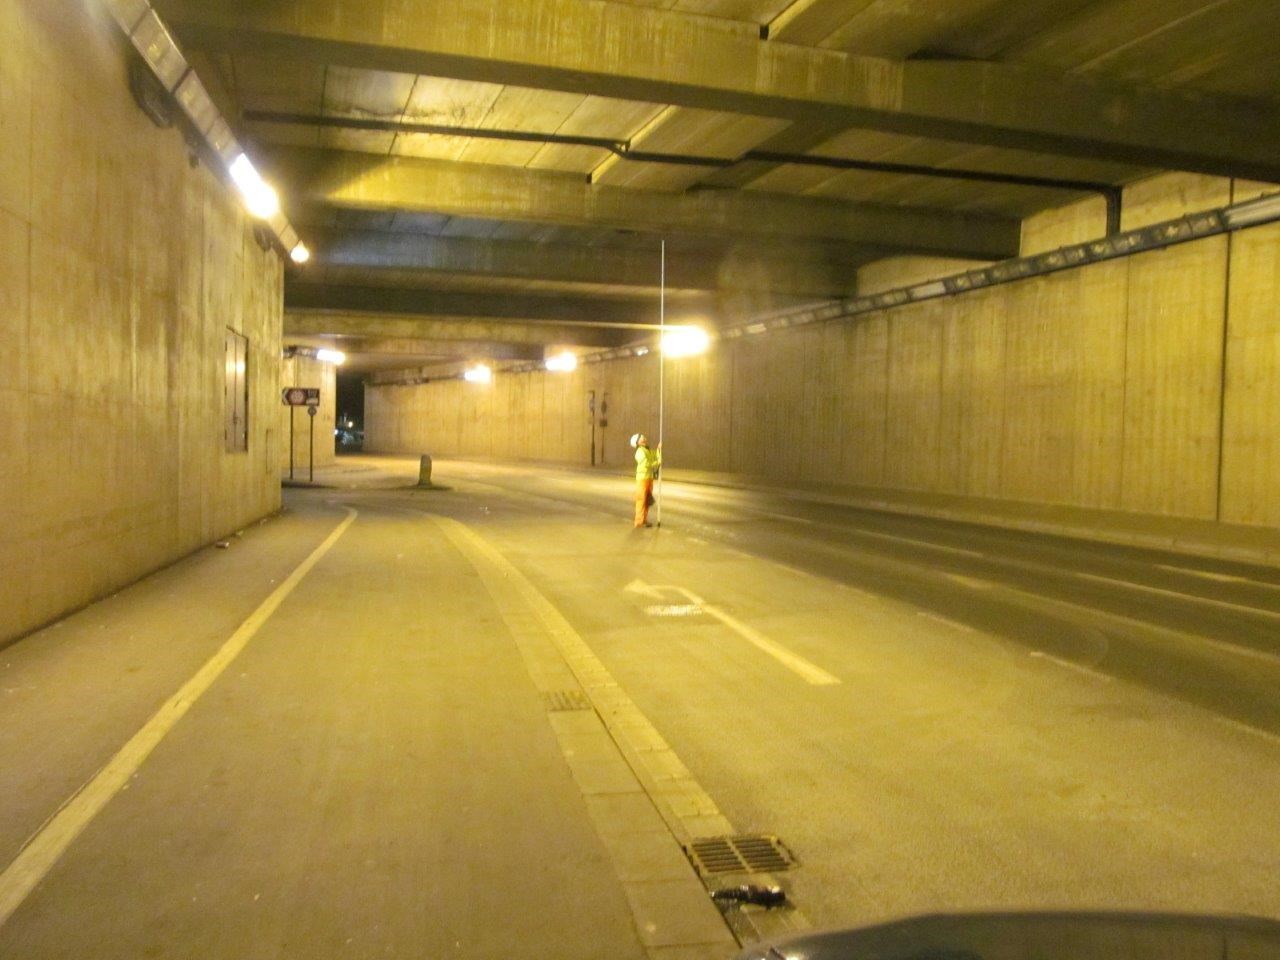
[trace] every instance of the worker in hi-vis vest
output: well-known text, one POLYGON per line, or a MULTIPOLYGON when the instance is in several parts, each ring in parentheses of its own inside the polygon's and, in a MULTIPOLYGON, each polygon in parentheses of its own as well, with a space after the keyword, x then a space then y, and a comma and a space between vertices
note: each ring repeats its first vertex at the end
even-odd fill
POLYGON ((630 442, 635 451, 636 471, 636 495, 634 524, 636 528, 653 526, 648 520, 648 509, 654 503, 653 492, 653 484, 662 460, 660 443, 656 451, 650 448, 646 436, 638 433, 632 436, 630 442))

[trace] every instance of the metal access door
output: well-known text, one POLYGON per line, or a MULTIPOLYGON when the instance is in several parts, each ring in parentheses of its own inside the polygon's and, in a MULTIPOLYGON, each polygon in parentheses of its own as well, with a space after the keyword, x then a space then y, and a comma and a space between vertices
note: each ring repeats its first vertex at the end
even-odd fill
POLYGON ((608 405, 608 394, 604 392, 597 403, 597 391, 588 391, 588 412, 590 427, 590 461, 592 466, 605 464, 605 436, 608 423, 607 419, 608 405))
POLYGON ((225 448, 227 452, 247 452, 247 411, 248 395, 247 372, 247 338, 228 327, 225 332, 224 345, 224 430, 225 448))

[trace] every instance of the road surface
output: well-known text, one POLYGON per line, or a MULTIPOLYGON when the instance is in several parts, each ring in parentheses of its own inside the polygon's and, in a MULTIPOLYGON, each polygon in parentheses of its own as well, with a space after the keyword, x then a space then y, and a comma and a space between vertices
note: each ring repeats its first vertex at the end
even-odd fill
POLYGON ((1280 573, 1272 569, 868 511, 779 494, 666 482, 662 528, 633 531, 627 478, 599 473, 475 463, 437 463, 438 491, 408 490, 411 462, 366 459, 325 488, 287 491, 286 512, 0 651, 0 905, 0 957, 731 957, 735 946, 680 847, 698 835, 776 834, 799 862, 776 875, 793 899, 795 925, 833 926, 941 909, 1074 906, 1178 909, 1280 916, 1280 694, 1280 573))

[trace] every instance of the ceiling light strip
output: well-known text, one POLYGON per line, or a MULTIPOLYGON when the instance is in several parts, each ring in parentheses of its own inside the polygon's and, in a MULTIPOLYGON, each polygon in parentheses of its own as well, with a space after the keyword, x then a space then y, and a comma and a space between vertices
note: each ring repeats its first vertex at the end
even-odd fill
MULTIPOLYGON (((987 267, 870 295, 829 301, 759 315, 746 322, 722 329, 717 335, 722 339, 731 340, 783 329, 843 319, 1058 272, 1089 264, 1116 259, 1280 220, 1280 192, 1265 197, 1224 208, 1206 211, 1032 256, 1001 261, 987 267)), ((637 343, 581 355, 579 361, 585 364, 640 357, 652 352, 651 342, 637 343)), ((544 370, 543 364, 536 362, 518 362, 502 367, 503 373, 530 373, 544 370)), ((415 385, 428 382, 426 378, 416 377, 378 385, 415 385)), ((430 379, 458 379, 459 375, 430 379)))
MULTIPOLYGON (((111 15, 159 82, 182 110, 191 126, 199 135, 210 151, 219 158, 228 177, 244 152, 228 125, 162 20, 147 0, 103 0, 111 15)), ((262 219, 285 251, 291 254, 300 246, 299 236, 283 212, 277 209, 262 219)))

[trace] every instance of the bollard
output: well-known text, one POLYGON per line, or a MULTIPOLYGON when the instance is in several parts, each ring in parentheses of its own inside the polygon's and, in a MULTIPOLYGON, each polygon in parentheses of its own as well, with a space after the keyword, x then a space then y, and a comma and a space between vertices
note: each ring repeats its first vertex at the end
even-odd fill
POLYGON ((420 458, 420 469, 418 486, 423 487, 429 487, 433 485, 431 480, 432 466, 432 459, 430 455, 423 454, 420 458))

